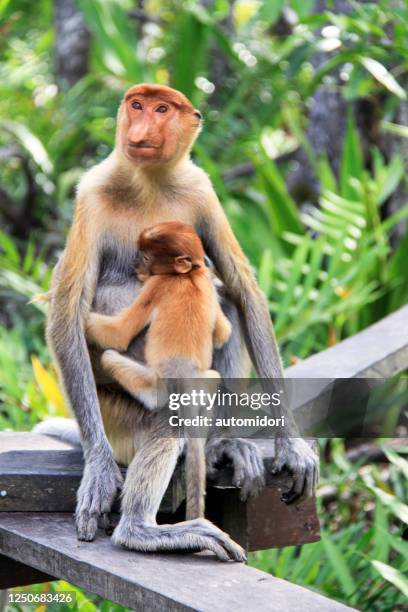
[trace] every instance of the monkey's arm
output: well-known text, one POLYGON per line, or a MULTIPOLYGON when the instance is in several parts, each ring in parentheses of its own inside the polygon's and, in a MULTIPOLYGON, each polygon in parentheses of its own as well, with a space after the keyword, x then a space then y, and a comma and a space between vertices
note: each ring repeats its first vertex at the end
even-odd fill
POLYGON ((122 351, 126 350, 132 339, 142 331, 149 323, 153 307, 152 291, 150 287, 146 285, 131 305, 114 316, 108 316, 95 313, 90 313, 86 322, 86 333, 87 339, 103 348, 110 348, 122 351))
MULTIPOLYGON (((258 374, 265 385, 273 391, 273 379, 283 379, 283 368, 266 300, 257 284, 249 263, 234 235, 215 193, 211 190, 202 213, 198 228, 208 255, 212 260, 225 285, 226 289, 237 305, 241 314, 247 347, 258 374)), ((275 438, 276 455, 275 462, 276 471, 286 468, 293 474, 293 486, 283 499, 288 503, 294 502, 304 495, 311 495, 316 487, 318 476, 318 458, 307 443, 300 437, 291 411, 281 405, 281 414, 285 415, 285 429, 282 436, 275 438)))
POLYGON ((54 275, 47 331, 47 339, 58 367, 62 384, 71 408, 79 424, 84 454, 85 464, 84 474, 78 494, 76 517, 78 537, 84 540, 92 540, 96 532, 98 515, 109 511, 122 480, 120 472, 114 460, 112 451, 104 431, 89 354, 84 335, 83 321, 89 309, 96 286, 99 262, 98 246, 88 219, 87 211, 84 205, 78 204, 73 223, 62 260, 58 264, 54 275))
POLYGON ((217 303, 217 311, 215 325, 213 335, 213 342, 215 348, 220 348, 227 342, 231 335, 232 330, 230 321, 228 319, 225 315, 219 303, 217 303))

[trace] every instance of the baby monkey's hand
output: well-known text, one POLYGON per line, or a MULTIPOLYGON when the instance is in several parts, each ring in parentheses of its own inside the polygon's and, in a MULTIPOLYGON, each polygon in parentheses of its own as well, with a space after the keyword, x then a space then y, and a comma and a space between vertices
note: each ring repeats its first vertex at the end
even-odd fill
POLYGON ((117 317, 103 315, 96 313, 90 313, 85 325, 85 331, 88 341, 101 347, 102 348, 110 348, 118 350, 126 350, 128 346, 129 342, 128 338, 124 338, 123 327, 117 317))

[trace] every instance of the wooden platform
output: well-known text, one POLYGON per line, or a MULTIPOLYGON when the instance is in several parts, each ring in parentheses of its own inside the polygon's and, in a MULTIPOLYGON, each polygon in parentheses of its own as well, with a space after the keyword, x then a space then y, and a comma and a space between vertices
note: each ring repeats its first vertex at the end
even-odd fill
MULTIPOLYGON (((83 543, 76 540, 72 516, 67 514, 3 513, 0 517, 0 552, 7 556, 22 562, 57 578, 61 578, 139 612, 185 612, 189 611, 228 612, 268 611, 315 612, 344 612, 350 608, 265 573, 241 564, 219 562, 212 555, 150 554, 135 553, 114 547, 107 536, 100 533, 94 543, 83 543)), ((7 565, 2 567, 0 557, 0 576, 7 570, 7 565)))
MULTIPOLYGON (((3 432, 0 436, 0 523, 2 519, 1 512, 74 512, 76 495, 83 469, 82 450, 56 439, 38 434, 3 432)), ((312 542, 319 540, 319 522, 316 514, 315 500, 311 499, 298 505, 286 506, 279 497, 291 487, 291 478, 286 474, 275 476, 269 475, 266 487, 257 498, 242 502, 239 497, 239 491, 231 483, 232 472, 227 467, 221 471, 217 480, 208 488, 206 504, 208 516, 249 551, 312 542)), ((185 496, 183 470, 178 466, 160 507, 162 522, 173 522, 184 519, 183 503, 185 496)), ((257 442, 262 449, 267 469, 274 456, 274 445, 271 439, 257 442)))

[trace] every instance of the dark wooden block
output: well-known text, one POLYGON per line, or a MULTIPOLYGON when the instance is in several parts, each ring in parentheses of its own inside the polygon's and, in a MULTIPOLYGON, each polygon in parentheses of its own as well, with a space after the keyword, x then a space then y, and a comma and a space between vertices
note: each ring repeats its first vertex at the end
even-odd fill
POLYGON ((248 551, 253 551, 270 548, 304 544, 320 540, 320 528, 315 506, 315 500, 311 499, 298 505, 285 506, 280 499, 280 495, 287 489, 289 484, 282 483, 282 488, 266 487, 259 496, 246 502, 241 501, 239 497, 239 491, 235 489, 222 490, 209 488, 207 496, 207 516, 228 533, 248 551))

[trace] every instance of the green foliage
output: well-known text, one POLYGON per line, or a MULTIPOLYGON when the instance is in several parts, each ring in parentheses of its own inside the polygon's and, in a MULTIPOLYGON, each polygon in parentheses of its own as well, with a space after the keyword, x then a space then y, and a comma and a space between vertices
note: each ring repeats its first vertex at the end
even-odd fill
MULTIPOLYGON (((286 364, 303 358, 359 331, 407 302, 408 235, 396 242, 394 228, 408 216, 408 203, 390 216, 387 204, 406 181, 403 155, 396 150, 386 158, 378 149, 361 150, 361 135, 356 127, 355 101, 362 98, 376 102, 378 140, 408 137, 407 127, 399 124, 397 112, 406 98, 408 3, 349 2, 347 14, 335 13, 333 1, 317 14, 314 1, 214 0, 211 6, 197 0, 151 0, 144 2, 145 23, 128 15, 136 4, 130 0, 76 0, 92 35, 89 73, 70 89, 57 86, 54 70, 54 21, 52 0, 0 0, 0 220, 10 234, 0 232, 0 428, 28 429, 47 414, 57 414, 62 404, 53 387, 53 374, 43 337, 44 305, 27 301, 48 288, 51 270, 61 250, 72 215, 75 185, 84 170, 103 159, 113 147, 116 108, 126 87, 140 81, 168 83, 188 95, 205 116, 204 130, 192 153, 199 164, 209 173, 234 229, 257 274, 268 301, 286 364), (348 101, 347 127, 338 174, 325 155, 317 157, 307 137, 309 101, 322 82, 348 101), (293 168, 291 158, 301 146, 320 186, 319 196, 300 207, 286 187, 293 168), (237 172, 243 164, 251 167, 247 177, 237 172)), ((350 464, 341 441, 330 442, 331 459, 323 465, 322 501, 323 539, 317 544, 258 553, 253 562, 263 569, 368 611, 401 609, 406 591, 407 550, 402 535, 407 512, 407 463, 401 454, 386 450, 389 467, 350 464), (334 486, 336 502, 324 502, 324 490, 334 486)), ((391 437, 402 405, 392 405, 386 392, 382 398, 382 429, 391 437)), ((124 609, 77 590, 77 609, 115 611, 124 609)), ((29 588, 35 592, 73 588, 61 583, 29 588)))

